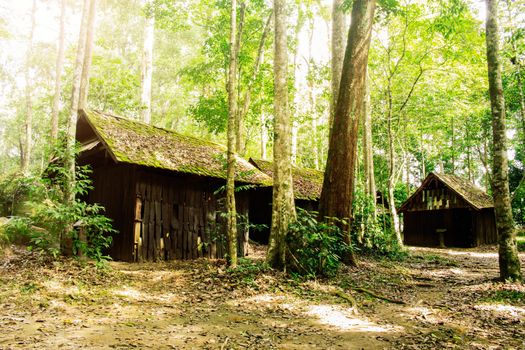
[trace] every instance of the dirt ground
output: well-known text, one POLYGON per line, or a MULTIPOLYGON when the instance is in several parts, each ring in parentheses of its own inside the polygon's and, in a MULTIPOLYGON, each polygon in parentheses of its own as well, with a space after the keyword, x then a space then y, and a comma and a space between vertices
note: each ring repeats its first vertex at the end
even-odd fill
POLYGON ((244 260, 236 272, 228 271, 222 261, 202 261, 136 264, 112 262, 109 269, 99 271, 90 263, 80 263, 74 260, 44 261, 35 254, 16 248, 8 249, 0 258, 0 349, 130 349, 341 349, 525 349, 525 286, 495 282, 498 273, 497 254, 494 246, 480 249, 410 249, 410 257, 400 262, 361 256, 359 268, 344 268, 335 279, 304 282, 266 268, 257 257, 244 260))

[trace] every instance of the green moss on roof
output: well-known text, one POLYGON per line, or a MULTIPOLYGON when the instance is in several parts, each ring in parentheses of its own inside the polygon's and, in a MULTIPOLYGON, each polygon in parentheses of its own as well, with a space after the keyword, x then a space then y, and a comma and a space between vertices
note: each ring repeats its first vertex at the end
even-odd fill
MULTIPOLYGON (((226 163, 225 159, 226 149, 223 145, 194 137, 182 135, 170 130, 156 127, 136 121, 96 111, 81 111, 81 116, 85 118, 106 146, 117 162, 127 163, 179 172, 224 179, 226 178, 226 163)), ((271 180, 268 176, 258 170, 245 159, 237 157, 236 181, 271 186, 271 180)))
MULTIPOLYGON (((293 167, 292 168, 294 195, 296 199, 311 200, 318 200, 320 197, 322 188, 324 173, 318 170, 305 168, 293 167)), ((266 174, 271 177, 273 176, 273 163, 269 161, 257 159, 250 159, 250 162, 266 174)))

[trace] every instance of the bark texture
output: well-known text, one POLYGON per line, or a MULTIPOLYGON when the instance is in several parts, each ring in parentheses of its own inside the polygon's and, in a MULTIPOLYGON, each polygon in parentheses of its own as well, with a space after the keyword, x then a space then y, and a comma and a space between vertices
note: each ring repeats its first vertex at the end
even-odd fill
POLYGON ((274 158, 273 181, 272 221, 267 261, 273 268, 286 268, 286 237, 290 223, 296 220, 292 181, 291 160, 291 125, 288 108, 287 67, 288 63, 287 52, 286 17, 285 0, 274 0, 275 37, 274 48, 274 84, 275 93, 274 102, 274 158))
POLYGON ((227 224, 228 246, 228 262, 231 267, 236 267, 237 263, 237 232, 236 217, 235 186, 234 182, 236 162, 235 156, 236 138, 237 99, 236 79, 237 75, 237 65, 239 49, 237 34, 237 4, 236 0, 232 0, 231 5, 230 39, 229 40, 230 50, 228 80, 227 86, 228 96, 228 106, 229 110, 228 117, 227 140, 227 184, 226 188, 227 206, 227 224))
MULTIPOLYGON (((333 128, 330 136, 328 156, 320 202, 319 214, 321 219, 328 217, 334 217, 345 220, 339 223, 344 233, 345 243, 351 243, 350 230, 351 225, 353 194, 355 183, 355 175, 359 119, 362 113, 367 66, 373 19, 376 5, 375 1, 356 0, 353 5, 352 16, 344 60, 340 86, 335 110, 333 128)), ((356 264, 354 255, 351 251, 344 259, 347 264, 356 264)))
POLYGON ((516 232, 512 216, 511 203, 508 179, 508 167, 505 117, 505 104, 501 74, 501 65, 499 55, 499 32, 497 18, 497 0, 486 0, 487 8, 486 35, 489 88, 491 104, 493 136, 493 193, 499 244, 499 259, 500 277, 505 280, 521 281, 522 277, 519 257, 517 252, 516 239, 516 232))
POLYGON ((60 111, 60 104, 61 92, 62 84, 61 84, 65 51, 64 47, 65 45, 65 22, 66 0, 61 0, 60 10, 59 29, 59 37, 58 50, 55 73, 55 90, 53 98, 52 112, 51 119, 51 137, 53 142, 56 142, 58 135, 59 113, 60 111))
POLYGON ((155 23, 155 19, 152 15, 146 18, 146 23, 144 29, 144 36, 142 56, 141 85, 141 103, 142 107, 141 114, 142 121, 150 125, 151 121, 151 90, 152 84, 153 62, 154 31, 155 23))

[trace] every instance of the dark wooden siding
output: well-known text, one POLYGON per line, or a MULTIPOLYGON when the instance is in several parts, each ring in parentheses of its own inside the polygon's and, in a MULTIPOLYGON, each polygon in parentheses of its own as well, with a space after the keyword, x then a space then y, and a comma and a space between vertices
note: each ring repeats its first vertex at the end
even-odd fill
MULTIPOLYGON (((105 214, 113 220, 113 226, 119 232, 113 236, 113 243, 109 253, 114 260, 135 261, 149 261, 179 259, 192 259, 200 257, 223 258, 226 253, 225 219, 221 196, 213 193, 225 183, 221 180, 202 177, 164 172, 132 165, 105 163, 94 169, 91 177, 94 189, 88 194, 88 202, 98 203, 106 208, 105 214)), ((238 234, 238 256, 248 255, 249 228, 246 221, 240 220, 238 234)), ((236 193, 238 213, 247 219, 249 210, 249 193, 236 193)))
POLYGON ((457 209, 414 211, 409 211, 404 213, 404 241, 406 245, 425 246, 439 246, 439 231, 444 231, 444 244, 448 247, 468 247, 477 246, 481 244, 488 244, 495 243, 497 239, 493 213, 493 209, 488 209, 479 211, 468 209, 461 209, 457 209))
MULTIPOLYGON (((134 252, 133 261, 149 261, 179 259, 193 259, 201 257, 222 258, 226 255, 226 243, 224 209, 223 202, 214 192, 224 183, 220 181, 202 177, 173 174, 168 175, 153 172, 142 168, 137 176, 134 218, 131 219, 134 223, 132 247, 134 252)), ((248 226, 240 224, 243 229, 238 230, 238 255, 243 256, 248 254, 248 226)), ((238 213, 247 217, 249 199, 247 195, 241 193, 236 196, 238 213)))
POLYGON ((117 165, 111 164, 93 169, 92 177, 94 189, 88 194, 88 201, 91 203, 98 203, 105 207, 105 215, 113 220, 113 227, 119 231, 113 237, 113 243, 109 253, 114 259, 128 261, 132 260, 132 252, 133 243, 132 239, 133 217, 133 205, 135 198, 135 180, 136 172, 133 166, 121 164, 117 165))

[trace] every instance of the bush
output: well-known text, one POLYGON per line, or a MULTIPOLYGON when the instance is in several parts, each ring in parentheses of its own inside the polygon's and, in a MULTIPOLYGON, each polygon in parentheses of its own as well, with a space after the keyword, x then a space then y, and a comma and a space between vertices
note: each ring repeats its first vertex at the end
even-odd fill
POLYGON ((341 263, 341 259, 351 248, 343 241, 341 231, 337 226, 317 221, 316 216, 317 212, 309 212, 297 207, 298 221, 290 225, 289 231, 287 237, 287 246, 289 250, 290 256, 287 260, 288 268, 294 273, 307 278, 314 278, 319 276, 326 277, 333 277, 337 272, 341 263))
POLYGON ((404 249, 398 243, 395 234, 391 228, 390 216, 385 213, 378 213, 374 216, 374 203, 375 199, 368 196, 360 189, 356 189, 354 196, 353 207, 353 213, 352 230, 357 238, 355 243, 359 251, 366 254, 377 255, 395 259, 402 259, 408 255, 404 249))
MULTIPOLYGON (((80 253, 100 263, 110 258, 103 253, 111 244, 112 239, 110 234, 116 232, 111 226, 111 220, 102 215, 104 208, 97 204, 89 204, 81 199, 92 188, 89 176, 90 172, 89 167, 77 167, 75 185, 73 189, 76 198, 73 202, 67 201, 66 184, 69 177, 67 169, 57 161, 47 167, 47 175, 40 177, 25 177, 15 174, 0 181, 0 201, 4 214, 7 209, 10 216, 15 212, 20 215, 12 219, 2 228, 3 234, 0 239, 8 243, 17 243, 28 244, 29 249, 36 250, 57 257, 60 252, 61 241, 66 233, 73 242, 73 254, 80 253), (79 236, 79 229, 82 229, 87 239, 84 243, 79 236), (23 211, 14 209, 24 207, 23 211)), ((58 159, 64 159, 64 151, 58 153, 58 159)))

